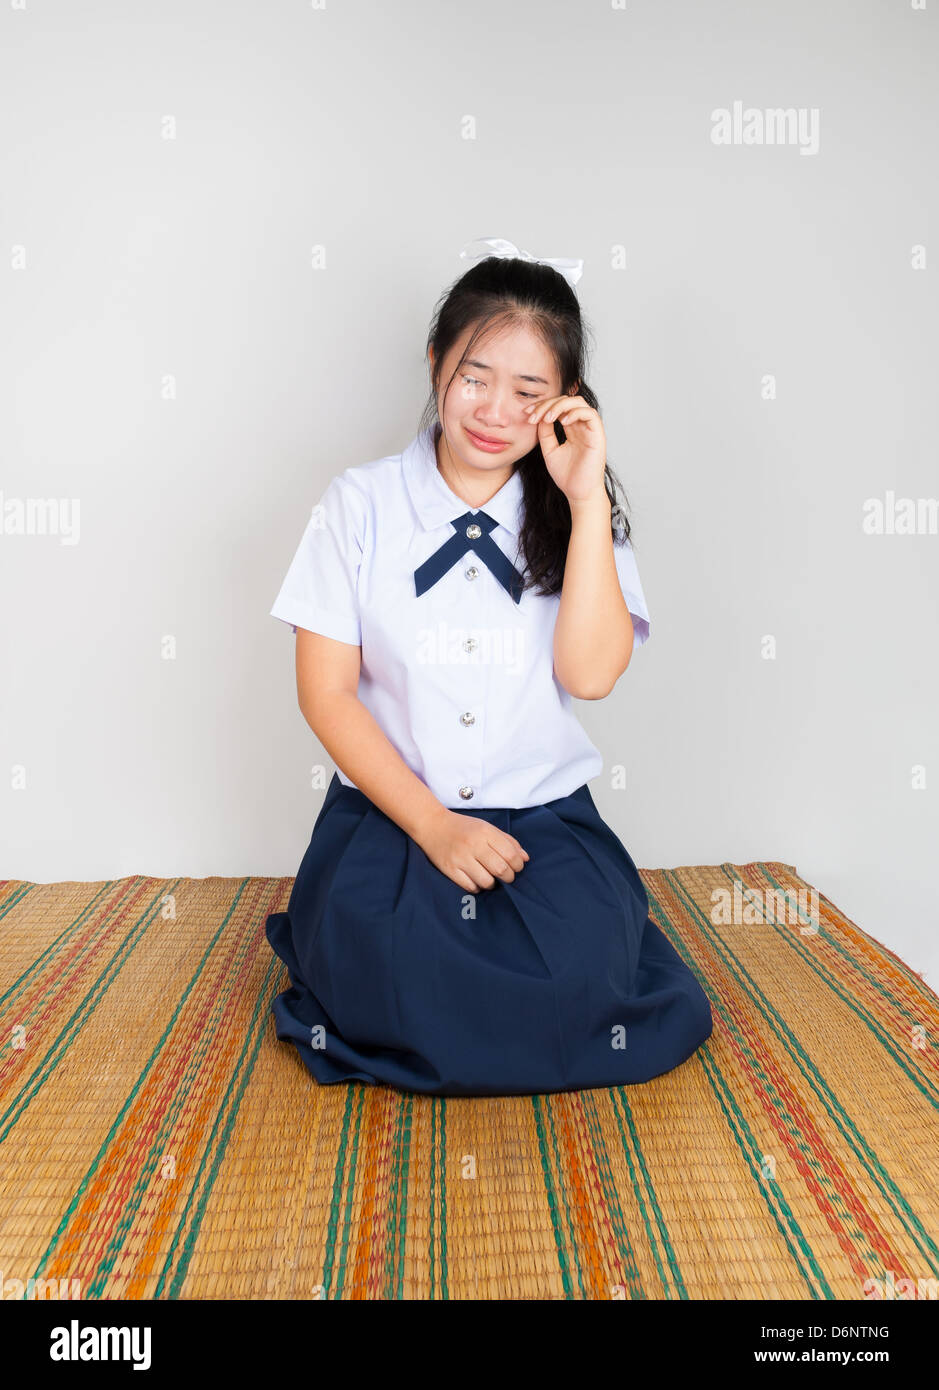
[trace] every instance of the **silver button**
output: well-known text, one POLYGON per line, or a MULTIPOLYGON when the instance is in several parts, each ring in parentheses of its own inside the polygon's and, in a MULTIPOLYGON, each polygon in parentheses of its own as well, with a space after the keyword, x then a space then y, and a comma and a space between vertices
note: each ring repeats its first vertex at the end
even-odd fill
POLYGON ((478 640, 474 637, 469 637, 463 640, 463 647, 465 651, 472 652, 477 648, 479 644, 478 640))
POLYGON ((470 712, 466 712, 460 715, 460 722, 465 726, 473 725, 475 721, 475 715, 470 712))
POLYGON ((461 798, 467 800, 472 798, 474 794, 473 788, 468 786, 464 786, 459 789, 459 794, 461 798))
POLYGON ((473 539, 479 538, 482 534, 480 526, 476 524, 472 524, 466 527, 466 534, 468 538, 473 539))
POLYGON ((479 572, 476 566, 471 566, 465 570, 465 577, 469 580, 474 580, 478 575, 479 572))

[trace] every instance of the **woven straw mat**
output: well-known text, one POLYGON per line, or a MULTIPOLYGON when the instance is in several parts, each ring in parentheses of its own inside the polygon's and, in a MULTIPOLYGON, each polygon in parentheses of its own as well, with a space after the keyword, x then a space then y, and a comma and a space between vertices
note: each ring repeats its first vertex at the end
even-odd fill
POLYGON ((645 1085, 520 1097, 441 1099, 355 1083, 318 1087, 291 1044, 278 1042, 269 1005, 288 978, 265 938, 265 918, 287 906, 292 878, 127 879, 47 884, 0 880, 0 1275, 6 1296, 35 1296, 56 1279, 63 1296, 93 1299, 861 1299, 872 1287, 938 1278, 939 1000, 917 975, 781 862, 642 871, 652 918, 695 972, 711 1000, 714 1034, 685 1064, 645 1085), (735 920, 716 922, 715 902, 737 893, 735 920))

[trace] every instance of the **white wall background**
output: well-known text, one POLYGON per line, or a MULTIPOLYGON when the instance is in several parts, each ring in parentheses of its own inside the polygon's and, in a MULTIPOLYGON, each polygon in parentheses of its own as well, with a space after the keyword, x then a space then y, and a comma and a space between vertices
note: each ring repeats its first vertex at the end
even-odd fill
POLYGON ((597 346, 589 379, 600 397, 613 463, 626 487, 653 632, 610 699, 577 707, 608 765, 590 789, 640 867, 784 859, 936 985, 939 974, 936 891, 939 536, 864 534, 866 500, 937 495, 937 151, 939 4, 916 10, 907 0, 536 3, 289 3, 30 0, 0 13, 2 228, 0 747, 1 875, 43 881, 149 875, 293 875, 322 799, 309 774, 325 757, 296 708, 292 634, 268 613, 311 507, 335 471, 398 450, 413 436, 428 384, 422 349, 432 307, 472 236, 503 235, 535 254, 585 257, 579 294, 597 346), (818 110, 818 152, 787 145, 715 146, 711 111, 743 106, 818 110), (11 532, 11 502, 78 499, 79 540, 11 532), (614 766, 626 766, 628 791, 610 785, 614 766), (311 269, 313 246, 326 247, 326 268, 311 269))

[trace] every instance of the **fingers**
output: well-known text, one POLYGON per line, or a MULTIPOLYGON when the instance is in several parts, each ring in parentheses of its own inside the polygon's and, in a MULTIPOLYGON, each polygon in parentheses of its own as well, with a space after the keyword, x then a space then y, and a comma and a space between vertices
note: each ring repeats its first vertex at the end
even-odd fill
POLYGON ((474 895, 479 891, 480 886, 464 870, 455 868, 449 875, 459 886, 474 895))
POLYGON ((504 834, 499 842, 490 842, 475 854, 475 865, 469 869, 472 874, 478 866, 482 878, 481 887, 491 888, 497 879, 503 882, 510 883, 514 881, 516 874, 521 872, 530 857, 514 837, 504 834))
POLYGON ((486 833, 481 835, 474 830, 467 835, 461 848, 458 865, 453 865, 449 875, 459 886, 471 892, 492 889, 497 881, 511 883, 531 857, 515 837, 486 825, 486 833))
POLYGON ((560 414, 565 413, 576 406, 592 412, 594 408, 587 405, 583 397, 578 395, 572 396, 561 395, 554 397, 548 397, 530 406, 525 407, 525 411, 528 415, 529 423, 534 423, 543 417, 545 422, 550 422, 557 418, 560 414))
POLYGON ((498 838, 491 839, 489 843, 494 850, 502 856, 512 866, 515 871, 520 871, 528 861, 530 857, 518 840, 504 832, 500 832, 498 838))
POLYGON ((470 867, 470 873, 471 877, 477 880, 477 885, 479 889, 491 889, 495 884, 496 880, 493 875, 479 859, 476 859, 470 867))
POLYGON ((505 838, 509 841, 511 846, 520 854, 525 862, 529 861, 530 856, 517 839, 511 836, 506 834, 505 838))
MULTIPOLYGON (((504 856, 495 848, 488 846, 477 854, 477 860, 489 873, 504 882, 510 882, 514 881, 516 870, 504 856)), ((517 862, 517 870, 521 869, 521 864, 517 862)))
POLYGON ((461 886, 465 886, 462 880, 473 883, 470 891, 488 890, 495 886, 497 880, 508 882, 514 881, 515 872, 501 855, 490 847, 486 846, 469 853, 471 857, 466 860, 462 868, 455 870, 454 878, 459 873, 461 886))
MULTIPOLYGON (((593 420, 595 413, 591 407, 584 406, 565 411, 560 411, 558 415, 559 421, 565 428, 572 423, 579 419, 588 420, 593 420)), ((549 414, 545 419, 545 424, 553 420, 554 416, 549 414)))

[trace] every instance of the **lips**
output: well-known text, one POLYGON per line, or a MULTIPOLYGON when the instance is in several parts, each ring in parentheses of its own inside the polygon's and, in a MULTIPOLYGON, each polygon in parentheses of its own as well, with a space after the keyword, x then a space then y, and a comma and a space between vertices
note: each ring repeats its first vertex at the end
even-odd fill
POLYGON ((479 433, 480 432, 469 430, 467 426, 467 433, 485 443, 494 444, 505 444, 507 441, 487 436, 479 433))

